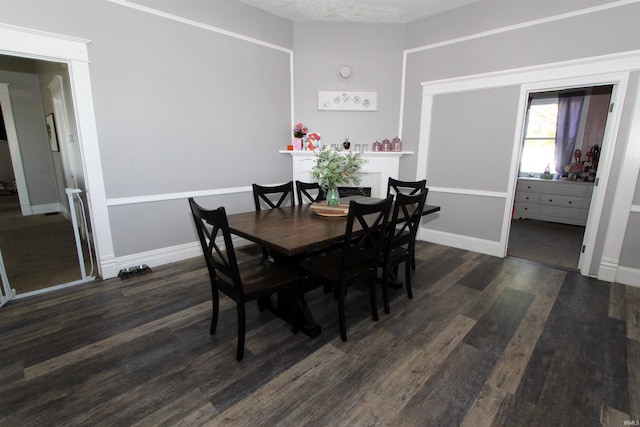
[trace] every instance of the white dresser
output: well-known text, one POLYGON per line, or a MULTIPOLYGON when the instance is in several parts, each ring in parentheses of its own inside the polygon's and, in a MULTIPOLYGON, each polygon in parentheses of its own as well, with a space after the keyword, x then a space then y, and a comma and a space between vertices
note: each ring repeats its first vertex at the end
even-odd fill
POLYGON ((586 225, 593 187, 593 183, 556 180, 548 180, 533 178, 518 178, 515 201, 514 218, 528 218, 577 225, 586 225))

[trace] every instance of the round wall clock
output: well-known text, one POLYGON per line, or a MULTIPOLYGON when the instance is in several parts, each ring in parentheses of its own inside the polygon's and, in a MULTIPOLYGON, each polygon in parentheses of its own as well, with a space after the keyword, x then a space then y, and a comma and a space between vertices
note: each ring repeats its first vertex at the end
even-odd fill
POLYGON ((348 64, 343 64, 338 68, 337 73, 340 78, 345 80, 350 78, 352 75, 352 67, 348 64))

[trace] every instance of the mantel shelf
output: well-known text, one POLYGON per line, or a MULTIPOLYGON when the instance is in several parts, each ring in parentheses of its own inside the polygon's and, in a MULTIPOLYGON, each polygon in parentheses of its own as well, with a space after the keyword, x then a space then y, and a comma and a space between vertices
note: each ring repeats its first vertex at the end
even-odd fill
MULTIPOLYGON (((387 191, 388 178, 392 177, 397 179, 399 171, 400 160, 401 156, 406 155, 415 154, 411 151, 389 152, 379 152, 367 151, 361 154, 366 161, 361 168, 358 174, 362 186, 371 188, 371 195, 374 197, 384 197, 387 191)), ((280 150, 279 153, 291 155, 292 167, 292 179, 295 181, 310 182, 314 181, 312 173, 312 169, 315 162, 316 153, 312 151, 295 150, 291 151, 287 150, 280 150)))
MULTIPOLYGON (((366 151, 361 154, 365 157, 400 157, 404 155, 411 155, 415 153, 412 151, 399 151, 401 152, 387 151, 386 152, 380 151, 376 152, 372 151, 366 151)), ((302 150, 279 150, 279 153, 285 154, 289 154, 293 157, 306 157, 315 156, 316 153, 314 151, 302 150)))

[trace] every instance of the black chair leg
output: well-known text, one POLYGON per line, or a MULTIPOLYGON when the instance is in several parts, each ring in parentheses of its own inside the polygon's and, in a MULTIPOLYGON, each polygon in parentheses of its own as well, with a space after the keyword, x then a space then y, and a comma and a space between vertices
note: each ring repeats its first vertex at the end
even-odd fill
POLYGON ((216 290, 212 295, 212 316, 210 328, 210 335, 214 335, 216 331, 219 312, 219 296, 216 290))
POLYGON ((344 285, 340 284, 338 287, 338 308, 339 324, 341 339, 343 341, 347 341, 346 323, 345 304, 345 292, 344 285))
POLYGON ((245 340, 246 324, 246 318, 245 311, 244 302, 237 304, 238 330, 238 334, 237 353, 236 358, 239 362, 243 359, 244 351, 245 340))
POLYGON ((405 261, 405 277, 406 289, 409 300, 413 298, 412 290, 411 277, 411 269, 409 266, 409 260, 405 261))
POLYGON ((387 265, 383 269, 382 288, 383 300, 383 304, 385 315, 390 313, 389 290, 389 282, 388 284, 389 279, 388 274, 389 276, 389 270, 387 265))
POLYGON ((372 315, 372 319, 375 321, 379 320, 377 309, 376 294, 376 282, 375 269, 374 272, 373 277, 370 283, 369 289, 370 301, 370 307, 372 315))

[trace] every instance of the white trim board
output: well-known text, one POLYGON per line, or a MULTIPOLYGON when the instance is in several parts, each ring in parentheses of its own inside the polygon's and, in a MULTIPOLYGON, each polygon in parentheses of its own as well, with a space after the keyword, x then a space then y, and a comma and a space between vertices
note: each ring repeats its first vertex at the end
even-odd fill
POLYGON ((533 20, 477 33, 433 43, 428 44, 405 50, 405 53, 414 53, 437 48, 444 46, 460 43, 480 38, 508 32, 517 30, 542 24, 571 18, 582 15, 588 14, 619 7, 639 2, 640 0, 620 0, 605 4, 543 18, 533 20))
MULTIPOLYGON (((520 86, 521 91, 518 109, 518 122, 514 136, 512 158, 504 214, 499 256, 506 256, 511 213, 515 192, 517 177, 516 171, 519 160, 524 119, 524 102, 529 92, 555 89, 563 87, 591 86, 605 84, 613 84, 617 86, 617 91, 612 100, 616 105, 623 106, 630 71, 640 70, 640 50, 629 52, 494 72, 449 79, 423 82, 423 92, 416 179, 427 179, 428 172, 427 168, 431 129, 431 119, 434 95, 438 95, 511 86, 520 86)), ((587 246, 586 257, 581 258, 581 272, 586 275, 590 273, 595 238, 604 200, 604 190, 608 182, 622 108, 617 108, 608 119, 606 140, 603 146, 602 171, 599 175, 602 190, 593 197, 585 242, 587 246)), ((626 226, 629 209, 620 208, 623 204, 613 203, 612 218, 618 218, 617 222, 612 221, 609 225, 615 227, 626 226)), ((635 187, 635 178, 618 184, 618 192, 632 197, 635 187)), ((602 256, 617 259, 620 253, 622 241, 618 239, 602 256)), ((495 254, 495 244, 483 242, 474 242, 474 246, 480 247, 479 252, 495 254)), ((483 195, 480 190, 462 189, 445 189, 451 193, 483 195)), ((640 126, 640 119, 636 113, 632 118, 632 130, 640 126)), ((436 237, 434 233, 423 233, 424 237, 431 236, 436 237)), ((500 196, 488 191, 485 196, 500 196)), ((634 170, 632 165, 628 165, 625 170, 634 170)), ((629 163, 630 159, 625 158, 625 166, 629 163)), ((447 239, 454 242, 461 239, 447 239)))
MULTIPOLYGON (((120 269, 143 264, 153 267, 197 257, 203 257, 202 249, 199 241, 192 242, 133 254, 119 257, 114 260, 119 272, 120 269)), ((232 237, 234 250, 253 243, 245 239, 234 235, 232 237)), ((220 238, 219 244, 224 248, 224 241, 220 238)))
POLYGON ((446 246, 452 247, 485 254, 498 257, 503 257, 500 245, 500 242, 469 236, 462 235, 424 228, 419 228, 418 240, 425 241, 446 246))
POLYGON ((248 186, 242 187, 235 187, 216 189, 187 192, 173 193, 139 196, 116 198, 111 198, 107 200, 108 206, 119 206, 173 200, 187 199, 191 197, 201 197, 252 192, 252 187, 248 186))
POLYGON ((265 47, 292 54, 293 53, 292 49, 287 48, 271 43, 217 27, 186 18, 156 9, 125 0, 105 0, 112 3, 140 11, 160 17, 182 23, 188 25, 227 36, 265 47))
MULTIPOLYGON (((0 83, 0 107, 4 117, 5 127, 10 153, 11 161, 17 188, 22 215, 31 215, 31 204, 26 182, 26 177, 24 171, 21 152, 16 132, 10 93, 8 83, 0 83)), ((0 37, 3 35, 0 32, 0 37)))

